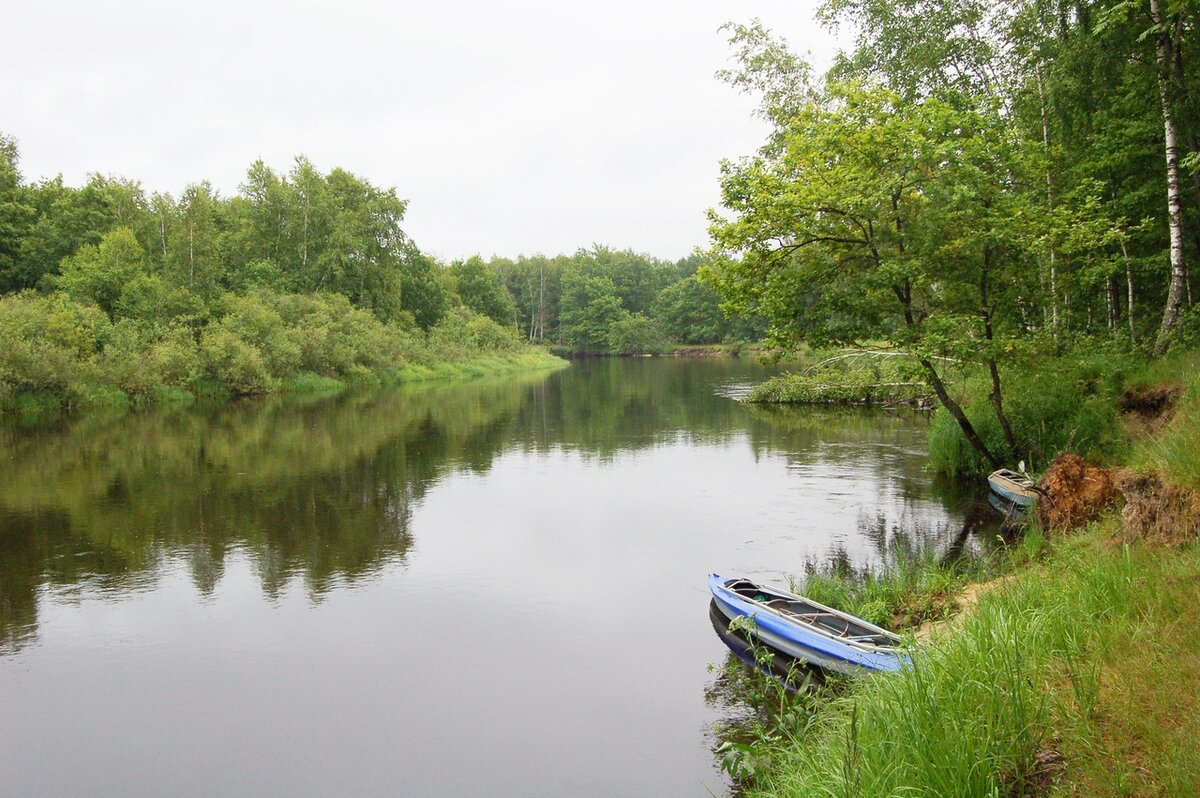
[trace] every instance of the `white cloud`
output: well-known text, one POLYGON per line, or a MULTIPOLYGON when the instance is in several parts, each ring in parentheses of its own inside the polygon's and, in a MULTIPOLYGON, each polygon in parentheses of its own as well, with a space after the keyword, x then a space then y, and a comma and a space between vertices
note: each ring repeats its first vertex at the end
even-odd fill
POLYGON ((407 229, 421 247, 442 257, 568 251, 597 242, 675 258, 706 242, 704 210, 716 204, 718 160, 753 152, 766 131, 751 115, 752 102, 712 77, 730 58, 721 23, 758 17, 821 64, 829 62, 833 43, 811 20, 815 2, 551 2, 335 3, 222 0, 201 6, 119 0, 113 3, 69 2, 27 3, 6 12, 6 46, 0 53, 0 130, 18 138, 27 179, 62 173, 69 184, 80 184, 94 171, 140 179, 147 190, 177 193, 188 183, 208 178, 222 193, 233 193, 250 163, 258 158, 283 171, 302 153, 324 170, 340 165, 411 200, 407 229))

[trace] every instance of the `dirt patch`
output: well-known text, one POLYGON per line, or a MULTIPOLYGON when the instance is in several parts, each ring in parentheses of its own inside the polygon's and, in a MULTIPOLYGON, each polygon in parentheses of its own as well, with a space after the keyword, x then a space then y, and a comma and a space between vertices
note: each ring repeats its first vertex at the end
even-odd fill
POLYGON ((919 640, 926 640, 932 635, 955 621, 973 606, 978 603, 981 597, 989 591, 1002 587, 1016 578, 1016 574, 1008 574, 988 581, 975 583, 966 586, 963 591, 953 598, 953 604, 957 611, 955 615, 926 621, 917 626, 914 632, 915 637, 919 640))
POLYGON ((1095 519, 1121 496, 1114 481, 1114 470, 1092 465, 1073 453, 1067 453, 1056 459, 1046 471, 1039 485, 1041 495, 1035 506, 1044 528, 1063 531, 1074 528, 1095 519))
POLYGON ((1116 482, 1126 501, 1122 511, 1123 533, 1127 540, 1137 539, 1159 544, 1176 545, 1190 542, 1200 536, 1200 493, 1166 483, 1157 473, 1138 473, 1124 469, 1117 475, 1116 482))
POLYGON ((1127 388, 1118 401, 1118 408, 1125 417, 1130 427, 1152 435, 1166 424, 1173 416, 1179 399, 1183 392, 1183 386, 1176 384, 1164 384, 1150 387, 1143 386, 1127 388))

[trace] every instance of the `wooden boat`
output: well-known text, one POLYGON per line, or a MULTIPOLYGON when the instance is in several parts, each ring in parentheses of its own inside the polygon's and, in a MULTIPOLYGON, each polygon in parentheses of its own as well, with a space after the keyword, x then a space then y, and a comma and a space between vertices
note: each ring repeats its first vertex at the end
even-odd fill
POLYGON ((815 667, 845 673, 868 671, 895 671, 905 666, 909 659, 899 648, 900 638, 888 631, 852 615, 776 588, 764 586, 744 578, 725 579, 715 574, 709 574, 709 586, 716 606, 730 620, 748 616, 753 622, 753 634, 769 648, 815 667))
POLYGON ((1019 522, 1024 519, 1029 508, 1014 503, 992 491, 988 492, 988 503, 1004 518, 1003 525, 1019 522))
POLYGON ((1014 505, 1024 508, 1032 506, 1038 495, 1033 480, 1024 474, 1007 469, 998 469, 989 475, 988 480, 991 490, 1014 505))

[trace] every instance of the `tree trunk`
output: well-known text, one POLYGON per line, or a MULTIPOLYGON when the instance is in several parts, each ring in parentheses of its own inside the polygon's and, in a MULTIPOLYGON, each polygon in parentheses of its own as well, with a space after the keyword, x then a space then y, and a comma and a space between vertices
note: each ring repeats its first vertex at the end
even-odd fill
POLYGON ((1116 277, 1110 274, 1106 279, 1107 330, 1111 334, 1116 330, 1118 314, 1117 299, 1117 290, 1115 284, 1116 277))
POLYGON ((1164 354, 1177 323, 1184 293, 1185 272, 1183 256, 1182 218, 1176 126, 1172 106, 1173 48, 1175 44, 1164 24, 1160 0, 1150 0, 1150 13, 1155 26, 1155 42, 1157 66, 1157 78, 1163 117, 1166 166, 1171 276, 1165 309, 1154 349, 1156 355, 1164 354))
POLYGON ((1136 332, 1134 312, 1134 282, 1131 264, 1124 239, 1122 237, 1120 244, 1125 266, 1125 270, 1127 286, 1127 310, 1126 312, 1130 334, 1131 343, 1136 343, 1136 332))
POLYGON ((919 357, 918 361, 924 368, 929 378, 930 384, 943 407, 947 409, 956 420, 968 441, 975 450, 985 458, 993 469, 997 469, 1001 467, 1000 463, 987 447, 975 430, 959 404, 949 395, 935 367, 927 358, 919 357))
MULTIPOLYGON (((1053 335, 1057 342, 1059 329, 1059 312, 1057 279, 1056 254, 1055 248, 1051 246, 1049 253, 1049 270, 1051 297, 1051 323, 1053 335)), ((1044 150, 1049 164, 1050 152, 1050 133, 1049 122, 1040 67, 1035 69, 1039 98, 1044 150)), ((1053 179, 1051 170, 1048 164, 1045 178, 1046 184, 1047 206, 1049 211, 1053 211, 1053 179)))
MULTIPOLYGON (((994 353, 989 351, 987 361, 992 388, 989 398, 993 406, 1011 454, 1015 455, 1017 451, 1015 439, 1011 426, 1004 410, 1000 376, 994 353)), ((989 300, 988 281, 992 257, 992 248, 985 247, 979 285, 985 338, 991 344, 995 343, 992 322, 992 311, 989 300)))
MULTIPOLYGON (((981 439, 959 404, 950 396, 940 376, 932 362, 927 358, 918 356, 918 361, 925 370, 930 384, 941 404, 954 418, 973 449, 986 459, 993 469, 1000 468, 1000 463, 981 439)), ((903 306, 903 313, 907 327, 911 329, 915 327, 915 322, 911 308, 911 286, 906 279, 904 285, 891 287, 903 306)))
POLYGON ((194 287, 194 229, 192 221, 189 219, 188 227, 189 249, 189 276, 188 281, 189 287, 194 287))

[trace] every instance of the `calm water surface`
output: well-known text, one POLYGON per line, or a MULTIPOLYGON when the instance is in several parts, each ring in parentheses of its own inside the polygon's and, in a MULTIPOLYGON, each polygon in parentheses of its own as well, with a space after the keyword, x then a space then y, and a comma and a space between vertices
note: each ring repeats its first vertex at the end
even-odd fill
POLYGON ((962 509, 924 470, 924 421, 906 414, 758 410, 731 399, 767 372, 751 362, 656 360, 584 361, 556 374, 302 402, 259 401, 222 408, 72 420, 50 430, 0 429, 0 789, 4 796, 650 795, 702 796, 727 790, 711 753, 717 708, 705 696, 726 653, 708 621, 705 576, 710 570, 782 580, 810 560, 838 556, 859 564, 879 560, 890 546, 950 545, 964 523, 962 509))

